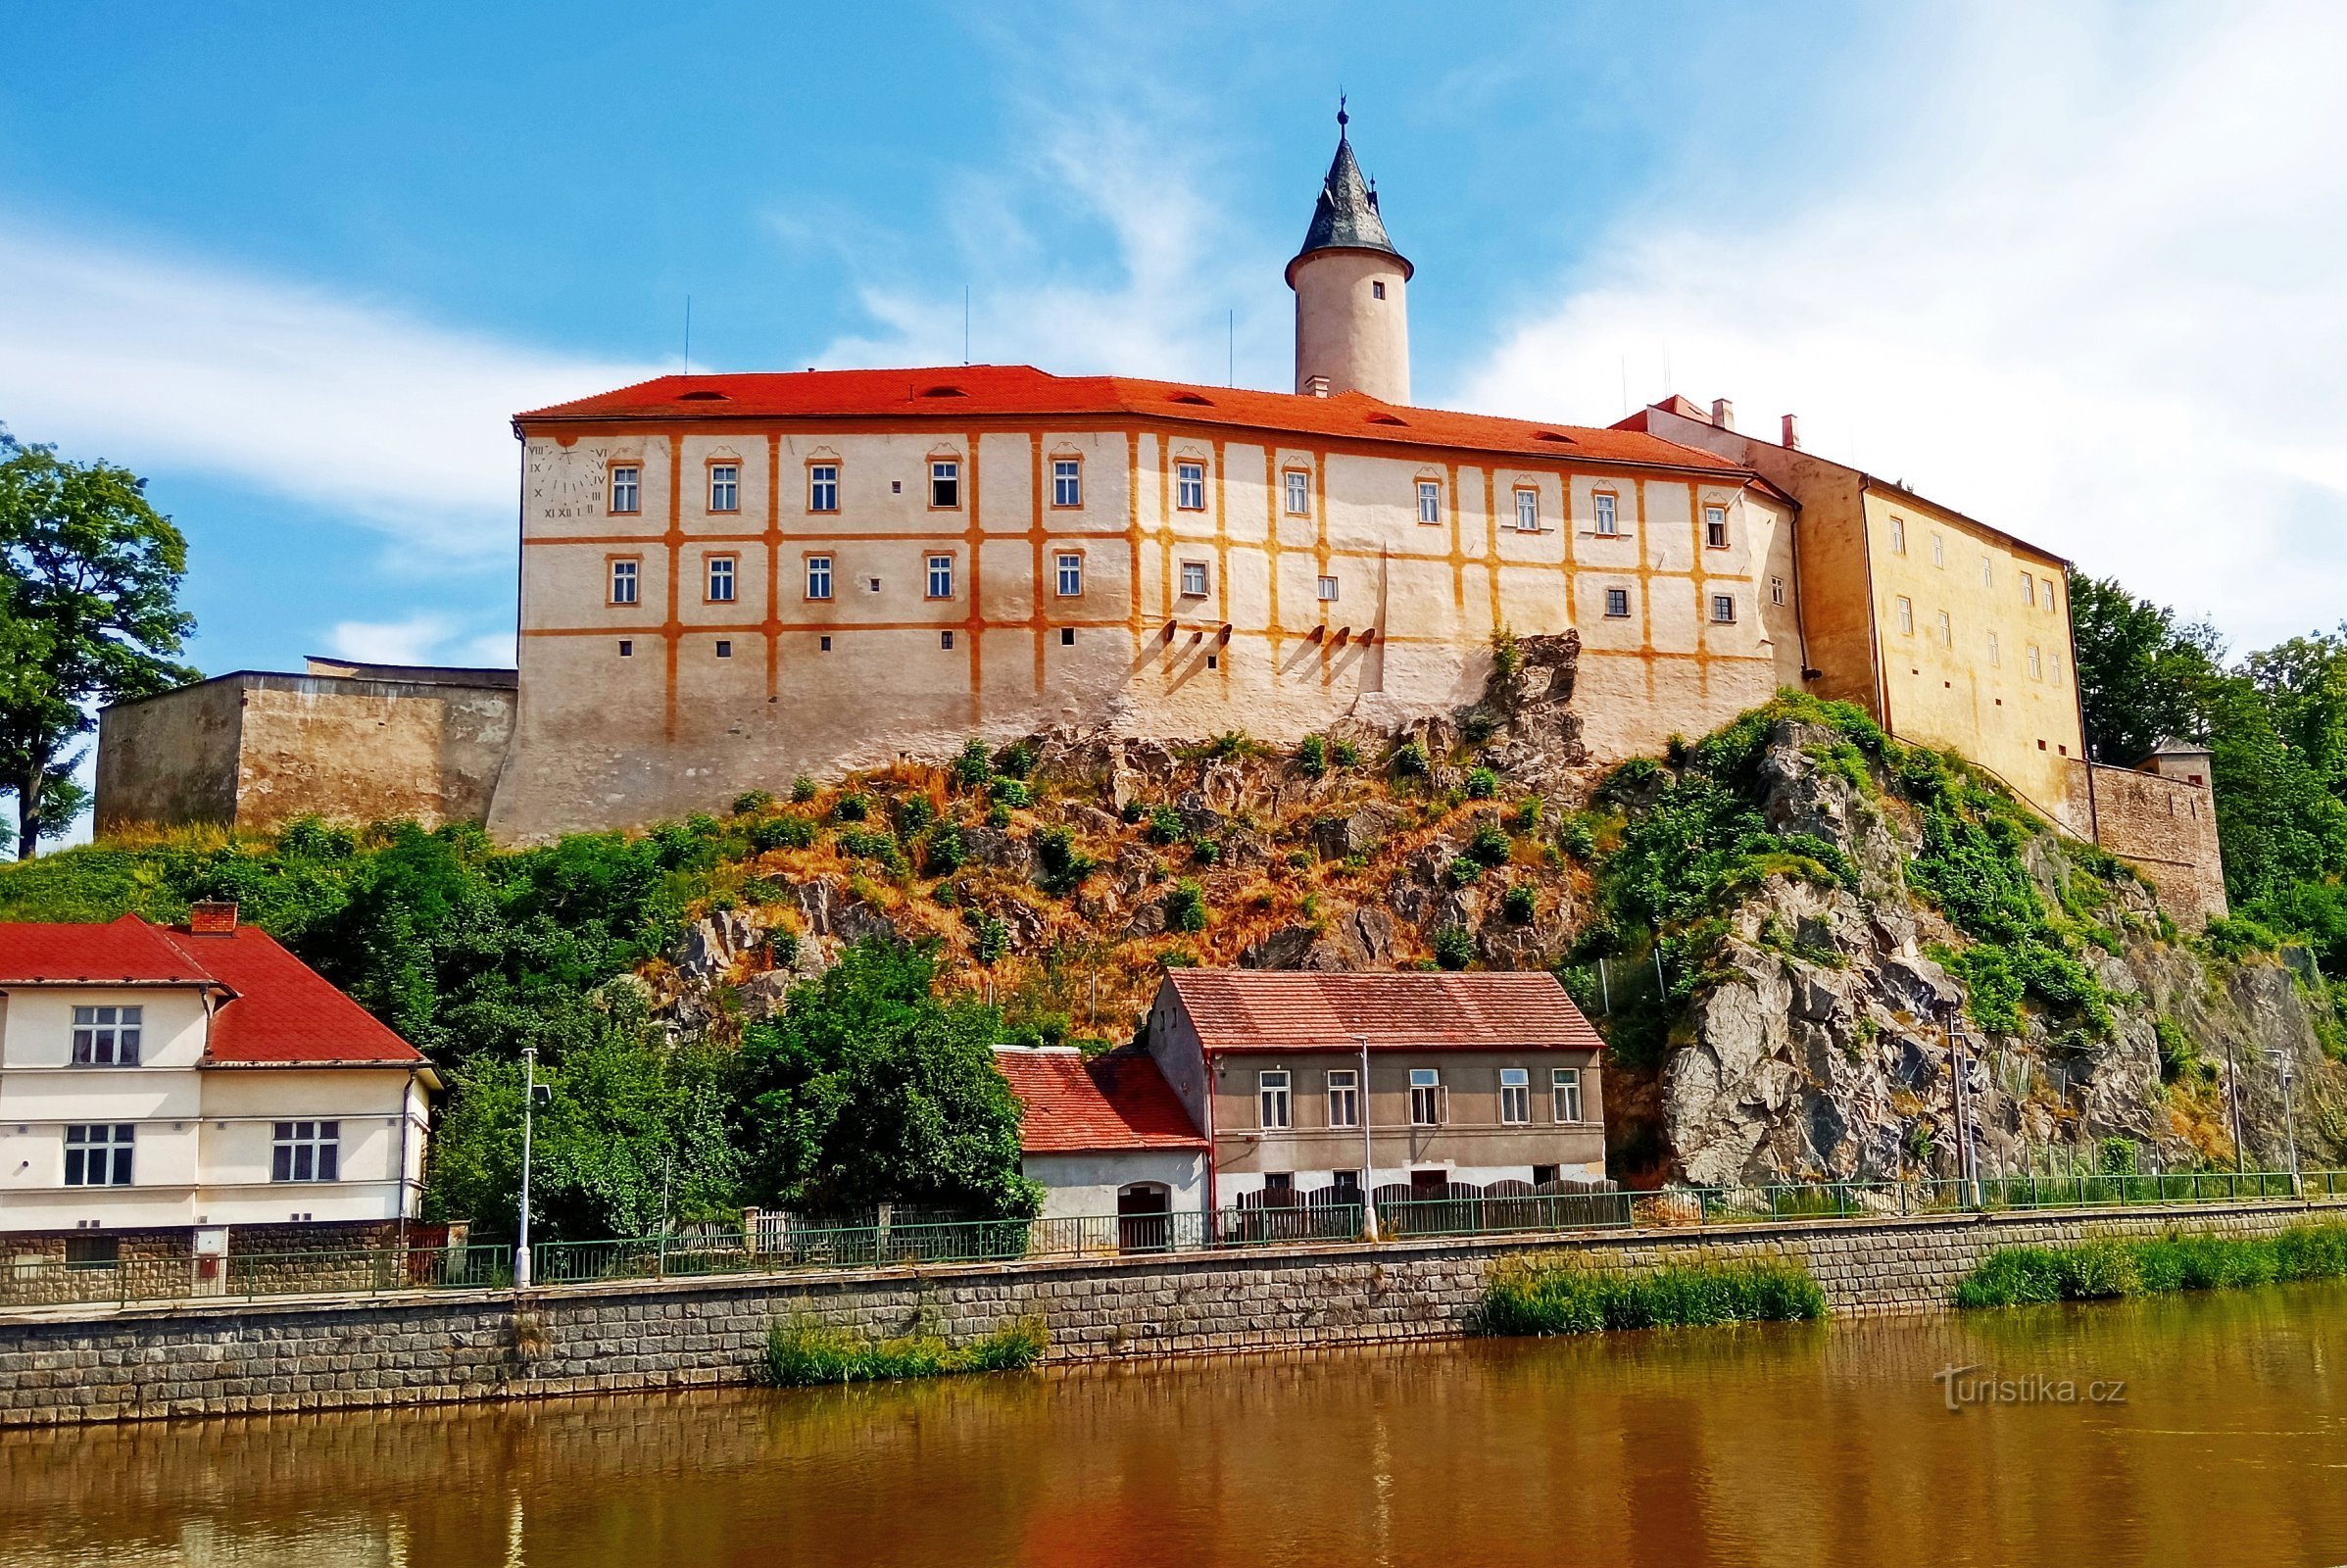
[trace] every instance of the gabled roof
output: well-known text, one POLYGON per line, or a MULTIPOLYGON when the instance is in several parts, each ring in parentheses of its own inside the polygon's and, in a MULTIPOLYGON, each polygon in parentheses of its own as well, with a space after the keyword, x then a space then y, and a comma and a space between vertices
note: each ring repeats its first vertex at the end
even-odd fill
POLYGON ((162 931, 136 915, 126 913, 107 923, 0 922, 0 984, 168 985, 205 987, 218 984, 217 979, 168 941, 162 931))
POLYGON ((1207 1146, 1149 1054, 1124 1047, 1087 1061, 1072 1048, 1042 1050, 998 1050, 995 1060, 1024 1106, 1021 1137, 1022 1152, 1032 1153, 1158 1149, 1203 1149, 1207 1146))
POLYGON ((1358 1050, 1363 1038, 1376 1051, 1473 1050, 1603 1050, 1603 1042, 1552 975, 1545 973, 1339 973, 1224 969, 1174 969, 1166 980, 1194 1024, 1205 1051, 1358 1050))
MULTIPOLYGON (((1296 260, 1317 251, 1333 249, 1366 250, 1391 255, 1400 264, 1405 280, 1415 270, 1393 246, 1382 219, 1377 197, 1364 178, 1345 129, 1348 117, 1339 109, 1340 140, 1321 190, 1305 238, 1296 260)), ((1293 283, 1295 264, 1292 260, 1287 273, 1293 283)))
POLYGON ((1637 430, 1593 428, 1391 404, 1354 391, 1326 397, 1109 376, 1057 376, 1029 366, 984 366, 673 375, 517 415, 517 427, 570 423, 804 420, 820 424, 852 420, 935 421, 941 430, 957 434, 976 422, 1007 417, 1060 416, 1072 420, 1148 418, 1318 439, 1347 439, 1395 447, 1462 449, 1554 463, 1613 464, 1710 473, 1742 482, 1748 471, 1728 459, 1637 430))

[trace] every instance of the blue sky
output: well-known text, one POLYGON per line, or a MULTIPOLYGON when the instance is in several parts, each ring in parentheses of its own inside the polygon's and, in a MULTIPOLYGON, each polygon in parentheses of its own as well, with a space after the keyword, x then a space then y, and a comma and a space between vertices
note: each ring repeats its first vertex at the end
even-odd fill
POLYGON ((21 9, 0 97, 0 278, 13 321, 0 355, 0 416, 19 436, 132 465, 189 536, 201 665, 290 667, 309 652, 472 662, 510 661, 514 451, 505 415, 678 366, 689 294, 696 368, 958 361, 966 287, 976 359, 1220 381, 1231 320, 1242 383, 1287 385, 1291 323, 1281 270, 1307 220, 1342 86, 1397 243, 1412 259, 1414 378, 1421 402, 1600 423, 1666 389, 1735 399, 1747 429, 1798 410, 1809 446, 1905 480, 2218 622, 2246 646, 2338 620, 2347 598, 2347 391, 2342 391, 2347 120, 2331 83, 2347 53, 2338 8, 2311 6, 125 6, 21 9))

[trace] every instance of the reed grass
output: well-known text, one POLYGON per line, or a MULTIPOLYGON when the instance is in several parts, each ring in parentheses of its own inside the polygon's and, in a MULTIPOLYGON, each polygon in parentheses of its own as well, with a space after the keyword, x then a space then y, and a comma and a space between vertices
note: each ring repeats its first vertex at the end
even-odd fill
POLYGON ((1028 1368, 1040 1362, 1049 1343, 1042 1320, 1029 1317, 967 1344, 952 1345, 934 1336, 914 1336, 879 1341, 863 1340, 843 1331, 820 1328, 798 1319, 771 1324, 757 1379, 766 1387, 784 1388, 911 1379, 1028 1368))
POLYGON ((1827 1310, 1823 1290, 1804 1265, 1789 1258, 1676 1264, 1647 1270, 1612 1270, 1578 1262, 1510 1262, 1495 1269, 1475 1318, 1476 1332, 1495 1336, 1552 1335, 1760 1321, 1794 1321, 1821 1318, 1827 1310))
POLYGON ((2106 1299, 2189 1291, 2235 1289, 2275 1283, 2347 1278, 2347 1223, 2302 1224, 2266 1238, 2176 1232, 2146 1240, 2100 1238, 2061 1248, 2013 1248, 1996 1250, 1960 1283, 1954 1296, 1957 1306, 1971 1308, 2071 1300, 2106 1299))

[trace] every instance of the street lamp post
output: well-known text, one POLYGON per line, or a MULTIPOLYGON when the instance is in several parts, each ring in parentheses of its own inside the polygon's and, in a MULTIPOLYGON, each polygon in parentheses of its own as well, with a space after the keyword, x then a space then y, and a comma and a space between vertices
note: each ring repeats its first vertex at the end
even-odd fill
POLYGON ((528 1290, 531 1282, 529 1230, 530 1222, 530 1183, 533 1111, 536 1094, 534 1079, 535 1047, 527 1047, 523 1051, 525 1065, 524 1125, 518 1220, 518 1237, 514 1259, 514 1277, 516 1290, 528 1290))
POLYGON ((2287 1049, 2274 1051, 2271 1056, 2280 1076, 2285 1098, 2285 1117, 2292 1197, 2302 1196, 2298 1150, 2295 1137, 2294 1102, 2294 1058, 2287 1049))
POLYGON ((1356 1036, 1359 1045, 1361 1061, 1358 1103, 1363 1139, 1362 1195, 1364 1209, 1364 1238, 1373 1241, 1377 1240, 1377 1217, 1374 1200, 1375 1191, 1371 1130, 1368 1037, 1363 1034, 1356 1036))

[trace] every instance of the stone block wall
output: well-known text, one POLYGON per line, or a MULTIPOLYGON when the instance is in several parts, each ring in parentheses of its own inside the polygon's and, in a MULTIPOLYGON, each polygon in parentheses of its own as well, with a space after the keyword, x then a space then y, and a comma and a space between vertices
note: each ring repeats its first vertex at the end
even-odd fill
POLYGON ((1038 1316, 1047 1327, 1055 1363, 1174 1354, 1309 1348, 1457 1337, 1467 1333, 1493 1264, 1558 1252, 1622 1266, 1774 1255, 1803 1259, 1821 1281, 1836 1313, 1857 1315, 1941 1310, 1960 1278, 1997 1247, 2068 1243, 2092 1235, 2148 1236, 2175 1229, 2264 1235, 2308 1218, 2309 1205, 2281 1202, 2221 1209, 2095 1211, 1759 1225, 1692 1232, 1651 1230, 1568 1236, 1295 1247, 1249 1253, 1207 1253, 600 1285, 513 1292, 11 1312, 0 1316, 0 1426, 521 1397, 745 1383, 771 1324, 796 1318, 876 1339, 921 1331, 960 1342, 1038 1316))
POLYGON ((2082 762, 2076 771, 2074 794, 2088 793, 2086 816, 2101 847, 2134 865, 2158 891, 2161 905, 2181 925, 2196 930, 2228 912, 2212 791, 2209 787, 2153 773, 2082 762))

